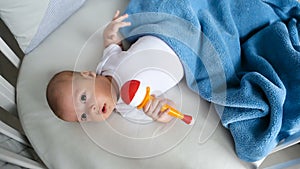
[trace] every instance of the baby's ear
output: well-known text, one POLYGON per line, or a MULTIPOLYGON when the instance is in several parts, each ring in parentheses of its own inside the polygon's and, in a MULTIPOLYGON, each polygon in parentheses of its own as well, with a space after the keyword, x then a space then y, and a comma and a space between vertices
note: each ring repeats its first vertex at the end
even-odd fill
POLYGON ((81 74, 81 75, 86 78, 92 78, 96 77, 96 73, 91 71, 84 71, 79 73, 81 74))

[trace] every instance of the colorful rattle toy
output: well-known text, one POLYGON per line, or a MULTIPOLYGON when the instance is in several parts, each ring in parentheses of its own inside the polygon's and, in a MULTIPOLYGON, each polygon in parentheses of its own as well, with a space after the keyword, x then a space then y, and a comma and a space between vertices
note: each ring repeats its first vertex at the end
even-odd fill
MULTIPOLYGON (((146 87, 141 85, 140 81, 136 80, 130 80, 125 83, 121 88, 121 97, 123 101, 127 104, 137 108, 139 109, 143 108, 150 99, 153 99, 153 96, 150 95, 150 87, 146 87)), ((167 104, 165 104, 161 109, 162 112, 168 109, 169 109, 168 114, 179 119, 180 119, 186 123, 186 124, 193 125, 194 121, 192 116, 186 115, 173 108, 167 104)))

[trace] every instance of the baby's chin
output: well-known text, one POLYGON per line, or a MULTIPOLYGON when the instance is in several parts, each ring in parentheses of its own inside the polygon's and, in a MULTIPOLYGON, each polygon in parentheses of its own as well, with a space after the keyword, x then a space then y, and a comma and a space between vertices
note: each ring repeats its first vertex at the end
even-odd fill
POLYGON ((113 110, 110 110, 106 112, 101 114, 102 118, 101 117, 100 121, 103 121, 109 118, 113 112, 113 110))

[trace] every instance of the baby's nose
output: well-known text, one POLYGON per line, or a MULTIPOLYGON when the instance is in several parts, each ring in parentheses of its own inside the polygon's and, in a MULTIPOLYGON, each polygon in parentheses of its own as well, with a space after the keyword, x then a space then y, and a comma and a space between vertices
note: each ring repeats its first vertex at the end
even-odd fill
POLYGON ((97 106, 94 104, 90 106, 90 113, 96 113, 98 110, 97 106))

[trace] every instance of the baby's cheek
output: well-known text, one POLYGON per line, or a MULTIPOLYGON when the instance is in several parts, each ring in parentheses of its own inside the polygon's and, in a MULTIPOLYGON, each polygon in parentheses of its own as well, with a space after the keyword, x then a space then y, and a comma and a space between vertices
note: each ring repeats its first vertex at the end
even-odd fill
POLYGON ((115 105, 111 106, 110 105, 109 109, 105 115, 106 118, 108 118, 113 112, 115 108, 115 105))

